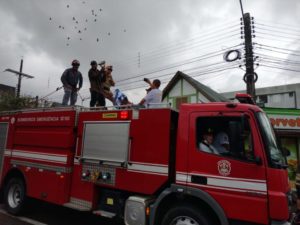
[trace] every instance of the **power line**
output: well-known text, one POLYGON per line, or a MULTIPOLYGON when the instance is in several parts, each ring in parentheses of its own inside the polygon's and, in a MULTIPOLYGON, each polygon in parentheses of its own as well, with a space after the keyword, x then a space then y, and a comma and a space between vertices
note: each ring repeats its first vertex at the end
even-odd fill
MULTIPOLYGON (((217 35, 220 33, 224 33, 220 31, 225 31, 238 26, 238 23, 237 25, 233 25, 226 27, 221 28, 223 29, 215 29, 209 33, 203 33, 194 37, 188 39, 180 42, 176 41, 168 42, 167 45, 165 44, 155 48, 155 49, 144 52, 139 51, 141 57, 145 57, 150 55, 157 54, 157 52, 165 51, 175 46, 176 47, 180 46, 181 45, 185 45, 190 42, 192 42, 200 38, 200 42, 203 38, 205 41, 204 37, 212 35, 212 34, 217 35)), ((138 55, 121 62, 133 62, 131 61, 137 62, 138 60, 138 55)), ((234 31, 233 29, 232 31, 234 31)))
POLYGON ((299 37, 300 36, 300 32, 298 33, 299 32, 293 33, 288 32, 281 30, 277 30, 265 28, 259 26, 255 26, 255 30, 259 29, 258 30, 268 31, 272 33, 275 33, 277 35, 279 31, 282 35, 283 34, 291 36, 295 36, 299 37))
MULTIPOLYGON (((198 66, 186 69, 185 71, 192 71, 202 69, 209 69, 209 67, 215 67, 210 69, 213 69, 218 68, 218 69, 221 67, 217 67, 215 66, 220 65, 224 64, 222 65, 228 64, 228 62, 226 62, 222 61, 224 62, 213 63, 200 66, 198 66)), ((134 81, 133 81, 129 83, 120 84, 117 86, 126 86, 130 85, 134 83, 142 82, 144 81, 138 80, 134 81)), ((174 72, 170 73, 162 74, 159 75, 160 78, 167 76, 174 75, 174 72)))
MULTIPOLYGON (((204 75, 213 73, 223 71, 232 69, 236 69, 238 67, 234 66, 234 67, 233 66, 225 68, 224 67, 212 70, 209 70, 200 72, 200 71, 196 73, 195 71, 195 75, 191 76, 192 77, 197 77, 202 76, 204 75)), ((137 86, 133 88, 127 88, 126 90, 126 88, 121 91, 125 91, 137 89, 144 87, 146 86, 144 85, 142 86, 137 86)))
POLYGON ((262 50, 274 52, 282 54, 291 55, 295 56, 300 57, 300 54, 297 54, 289 52, 290 53, 286 52, 280 51, 272 49, 271 49, 264 47, 259 47, 261 48, 257 48, 257 50, 263 49, 262 50))
POLYGON ((288 71, 295 72, 299 73, 300 71, 300 70, 296 70, 282 67, 275 66, 271 66, 267 64, 260 64, 260 66, 272 68, 283 70, 288 71))
MULTIPOLYGON (((289 43, 293 42, 290 40, 286 40, 281 38, 277 38, 273 36, 271 37, 266 37, 258 35, 256 35, 256 38, 259 39, 266 39, 266 40, 274 42, 275 41, 284 42, 289 43)), ((295 39, 294 41, 296 41, 295 39)))
MULTIPOLYGON (((165 68, 158 69, 151 72, 149 72, 138 75, 132 77, 117 81, 115 82, 121 82, 126 81, 140 77, 141 77, 166 70, 178 67, 183 65, 190 64, 196 62, 200 60, 211 58, 217 56, 222 52, 224 52, 224 50, 220 50, 213 52, 209 53, 196 57, 193 58, 188 60, 188 61, 174 65, 171 65, 165 68)), ((240 45, 235 45, 237 46, 232 46, 228 48, 226 49, 228 49, 239 46, 240 45)))
POLYGON ((293 26, 292 26, 289 24, 285 24, 277 23, 277 21, 275 26, 273 21, 268 21, 268 22, 264 20, 259 20, 263 22, 264 21, 267 23, 262 23, 254 21, 256 22, 254 23, 260 25, 274 28, 278 28, 286 30, 292 30, 298 32, 300 32, 300 31, 299 27, 293 26))
POLYGON ((276 49, 288 51, 295 52, 299 52, 300 54, 300 51, 292 49, 283 48, 274 46, 266 45, 267 44, 254 43, 254 45, 258 45, 271 48, 276 49))
POLYGON ((141 58, 141 62, 150 62, 154 60, 158 60, 160 58, 178 54, 189 49, 194 51, 198 48, 205 45, 205 48, 201 48, 201 50, 209 48, 213 45, 214 46, 220 41, 224 42, 223 41, 228 39, 239 35, 237 32, 236 34, 224 36, 220 38, 221 37, 215 37, 218 38, 207 42, 196 43, 193 45, 188 46, 183 48, 181 47, 177 49, 174 49, 174 51, 170 53, 165 52, 161 52, 161 53, 155 56, 151 56, 151 59, 147 58, 141 58))
POLYGON ((188 46, 180 46, 176 48, 172 49, 172 52, 168 52, 164 51, 165 52, 159 52, 155 55, 144 57, 141 56, 138 62, 134 62, 136 63, 143 64, 155 61, 161 59, 162 57, 166 57, 179 54, 180 54, 181 57, 183 55, 179 53, 186 52, 185 54, 187 54, 187 51, 195 51, 196 49, 201 47, 205 45, 205 47, 200 49, 203 50, 209 48, 211 47, 209 46, 215 46, 216 44, 217 43, 221 41, 224 42, 225 40, 232 39, 232 37, 240 35, 237 32, 236 34, 224 36, 220 38, 221 37, 216 37, 216 39, 204 42, 199 41, 199 42, 191 44, 188 46))
MULTIPOLYGON (((273 32, 273 34, 262 32, 260 32, 260 31, 255 33, 260 34, 274 37, 275 36, 278 38, 288 39, 290 40, 294 40, 296 39, 293 37, 294 38, 290 37, 289 37, 281 35, 275 34, 273 32)), ((298 39, 300 39, 300 36, 298 36, 299 38, 295 40, 300 40, 298 39)))

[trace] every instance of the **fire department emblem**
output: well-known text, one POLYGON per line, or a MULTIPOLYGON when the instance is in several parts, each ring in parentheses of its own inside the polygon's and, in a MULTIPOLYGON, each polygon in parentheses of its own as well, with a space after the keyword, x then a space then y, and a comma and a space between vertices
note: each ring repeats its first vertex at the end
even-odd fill
POLYGON ((218 168, 219 174, 223 176, 228 176, 230 174, 231 170, 231 163, 229 161, 225 160, 220 160, 220 162, 219 160, 217 164, 218 168))

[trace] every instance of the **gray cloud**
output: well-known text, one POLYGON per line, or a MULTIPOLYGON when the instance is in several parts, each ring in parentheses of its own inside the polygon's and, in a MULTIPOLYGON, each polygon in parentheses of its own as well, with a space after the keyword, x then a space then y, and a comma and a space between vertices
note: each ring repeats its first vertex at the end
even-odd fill
MULTIPOLYGON (((90 60, 95 59, 99 61, 104 59, 114 66, 114 76, 116 80, 126 79, 155 70, 180 61, 236 44, 241 42, 238 35, 233 42, 221 42, 207 48, 201 47, 185 53, 179 51, 177 55, 168 55, 168 51, 164 47, 173 45, 172 49, 180 47, 180 43, 190 39, 197 34, 200 38, 209 30, 216 32, 218 25, 228 22, 236 24, 239 30, 239 19, 241 15, 238 1, 200 0, 166 0, 162 1, 136 0, 121 1, 117 0, 102 1, 86 0, 84 5, 82 0, 65 0, 57 1, 35 0, 1 0, 0 5, 0 18, 4 23, 0 29, 0 69, 11 68, 18 69, 20 57, 24 56, 24 72, 35 75, 35 80, 24 80, 22 89, 24 93, 42 96, 54 90, 60 85, 60 76, 64 69, 69 67, 71 60, 77 57, 81 62, 80 69, 86 78, 82 95, 89 96, 87 74, 90 60), (142 63, 138 68, 138 51, 141 55, 142 63), (154 53, 165 53, 165 57, 156 57, 154 53), (73 16, 78 20, 78 24, 73 20, 73 16), (92 15, 92 8, 97 16, 92 15), (148 54, 148 59, 142 56, 148 54), (81 35, 77 32, 81 28, 81 35), (63 25, 64 29, 58 28, 63 25)), ((282 1, 278 0, 268 1, 253 0, 244 2, 244 9, 257 18, 272 23, 289 23, 295 26, 299 20, 298 12, 300 8, 298 0, 282 1)), ((214 88, 223 91, 234 87, 238 89, 244 86, 241 80, 244 71, 237 69, 221 79, 217 78, 205 82, 214 88), (232 79, 236 80, 236 85, 230 85, 232 79)), ((1 73, 1 82, 14 86, 17 79, 8 73, 1 73)), ((186 70, 188 66, 182 66, 151 75, 157 76, 167 73, 175 73, 177 69, 186 70)), ((143 97, 143 89, 130 92, 129 95, 143 97)), ((262 75, 259 81, 263 85, 269 82, 262 75)), ((62 93, 56 93, 52 99, 59 100, 62 93)), ((138 83, 132 83, 130 87, 143 85, 142 81, 138 83)), ((217 60, 222 60, 222 54, 217 60)), ((206 65, 207 61, 203 63, 198 65, 206 65)))

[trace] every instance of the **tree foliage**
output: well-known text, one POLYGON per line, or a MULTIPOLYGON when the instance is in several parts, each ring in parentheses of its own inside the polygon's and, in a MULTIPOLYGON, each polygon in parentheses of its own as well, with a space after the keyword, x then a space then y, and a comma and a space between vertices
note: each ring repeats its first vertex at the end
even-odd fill
POLYGON ((12 94, 1 93, 0 98, 0 111, 6 111, 17 110, 27 108, 34 108, 35 106, 35 99, 29 96, 22 96, 18 98, 14 96, 10 95, 12 94))

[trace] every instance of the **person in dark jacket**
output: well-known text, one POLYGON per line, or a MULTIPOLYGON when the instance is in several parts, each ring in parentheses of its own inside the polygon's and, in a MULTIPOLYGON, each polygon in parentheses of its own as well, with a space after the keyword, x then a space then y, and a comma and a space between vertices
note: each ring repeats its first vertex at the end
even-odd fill
POLYGON ((103 89, 102 85, 104 73, 104 69, 105 65, 104 63, 98 65, 102 66, 100 72, 97 68, 97 62, 95 61, 91 61, 91 68, 88 73, 88 75, 90 83, 90 90, 91 94, 90 107, 99 106, 105 106, 105 98, 103 94, 103 89))
POLYGON ((83 81, 82 75, 80 71, 78 71, 79 65, 80 67, 80 62, 77 60, 73 60, 72 63, 72 68, 69 68, 65 70, 61 77, 61 80, 63 84, 64 90, 64 94, 62 104, 67 106, 70 99, 70 104, 71 106, 75 105, 75 104, 77 100, 77 92, 81 89, 83 81))

